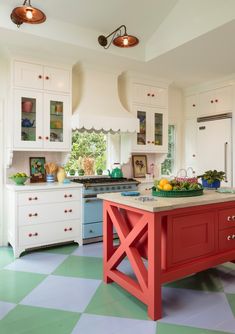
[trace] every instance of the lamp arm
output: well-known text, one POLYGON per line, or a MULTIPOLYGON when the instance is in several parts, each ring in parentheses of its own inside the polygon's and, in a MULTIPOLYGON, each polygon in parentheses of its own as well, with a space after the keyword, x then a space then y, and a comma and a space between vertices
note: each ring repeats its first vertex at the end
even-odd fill
POLYGON ((31 7, 32 7, 31 4, 31 0, 25 0, 23 4, 24 7, 27 3, 28 1, 28 6, 31 7))
POLYGON ((122 29, 120 28, 124 28, 124 33, 126 36, 126 26, 124 25, 122 25, 120 26, 108 35, 106 36, 106 40, 107 39, 112 35, 116 33, 118 31, 122 29))

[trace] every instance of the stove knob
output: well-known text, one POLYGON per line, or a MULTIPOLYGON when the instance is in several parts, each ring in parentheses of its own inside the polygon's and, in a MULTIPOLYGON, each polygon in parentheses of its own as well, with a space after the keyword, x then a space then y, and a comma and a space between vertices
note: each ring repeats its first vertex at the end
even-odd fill
POLYGON ((101 186, 100 191, 103 191, 105 189, 102 187, 101 186))
POLYGON ((116 187, 112 186, 112 190, 115 190, 115 188, 116 187))
POLYGON ((128 189, 131 189, 133 187, 130 185, 129 184, 128 189))
POLYGON ((111 188, 107 187, 106 186, 106 190, 109 190, 111 188))
POLYGON ((126 189, 126 186, 123 186, 123 189, 126 189))
POLYGON ((118 185, 117 189, 121 189, 120 185, 119 187, 118 185))

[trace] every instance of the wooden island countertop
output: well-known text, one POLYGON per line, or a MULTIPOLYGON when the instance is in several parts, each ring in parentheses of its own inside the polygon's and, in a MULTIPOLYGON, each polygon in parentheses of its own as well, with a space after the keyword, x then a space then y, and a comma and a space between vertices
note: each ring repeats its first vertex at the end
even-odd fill
POLYGON ((115 282, 137 298, 147 305, 149 317, 154 320, 161 318, 162 314, 161 285, 167 282, 173 281, 223 263, 229 261, 234 262, 235 258, 235 194, 217 192, 209 189, 202 196, 178 198, 161 198, 157 197, 152 201, 141 202, 137 197, 122 196, 118 193, 99 194, 98 198, 103 199, 103 206, 104 274, 104 281, 108 283, 115 282), (127 256, 136 278, 136 280, 119 270, 118 266, 127 256), (119 236, 119 245, 113 243, 113 227, 119 236))

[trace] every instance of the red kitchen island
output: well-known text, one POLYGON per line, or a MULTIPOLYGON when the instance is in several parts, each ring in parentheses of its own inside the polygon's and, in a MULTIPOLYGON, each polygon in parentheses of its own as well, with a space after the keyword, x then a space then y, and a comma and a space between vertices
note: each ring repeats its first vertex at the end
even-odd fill
POLYGON ((157 198, 153 201, 143 202, 139 201, 137 197, 125 197, 118 193, 101 194, 97 196, 104 200, 104 215, 103 230, 104 252, 103 265, 104 281, 108 283, 115 282, 130 293, 147 305, 149 317, 154 320, 160 319, 162 315, 161 284, 173 281, 223 263, 229 261, 235 262, 235 194, 222 194, 211 190, 198 197, 176 198, 157 198), (127 256, 136 277, 136 280, 117 269, 120 264, 127 256), (118 246, 113 243, 113 226, 115 228, 120 240, 118 246))

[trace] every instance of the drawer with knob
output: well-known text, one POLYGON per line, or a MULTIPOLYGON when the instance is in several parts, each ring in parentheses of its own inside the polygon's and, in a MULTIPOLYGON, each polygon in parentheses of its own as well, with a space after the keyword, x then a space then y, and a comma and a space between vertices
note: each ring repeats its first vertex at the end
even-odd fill
POLYGON ((23 192, 19 194, 18 199, 18 203, 20 206, 29 205, 35 205, 47 203, 66 202, 64 203, 71 201, 80 201, 81 191, 82 190, 66 188, 68 189, 53 191, 23 192))
POLYGON ((80 227, 80 222, 76 221, 69 221, 67 222, 57 222, 45 224, 35 224, 35 226, 21 226, 19 229, 19 241, 21 245, 28 246, 44 245, 47 244, 61 242, 67 240, 72 240, 78 236, 80 227))
POLYGON ((220 229, 231 228, 234 226, 235 229, 235 205, 234 208, 230 208, 219 211, 219 227, 220 229))
POLYGON ((26 206, 20 206, 18 210, 18 217, 19 225, 34 225, 38 223, 44 223, 68 220, 79 219, 81 211, 80 203, 75 201, 67 203, 66 202, 62 203, 44 204, 40 205, 26 206))
POLYGON ((234 249, 235 251, 235 227, 232 228, 223 230, 219 232, 219 249, 221 250, 225 250, 234 249))

